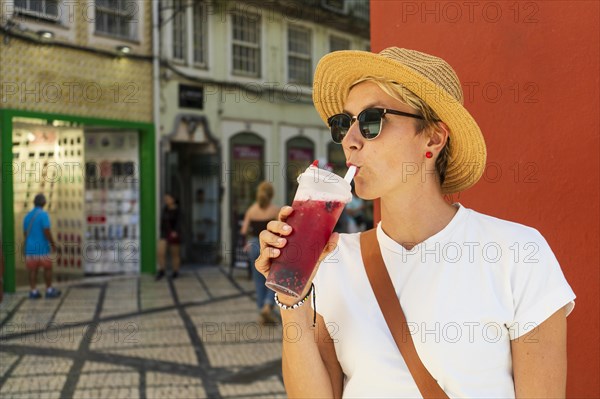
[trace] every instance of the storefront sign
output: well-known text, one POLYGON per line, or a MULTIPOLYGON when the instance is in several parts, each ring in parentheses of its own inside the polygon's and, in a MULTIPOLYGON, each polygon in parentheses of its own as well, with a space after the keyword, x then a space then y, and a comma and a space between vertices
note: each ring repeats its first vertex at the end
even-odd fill
POLYGON ((314 154, 313 149, 309 148, 288 148, 288 161, 307 161, 312 162, 314 158, 314 154))
POLYGON ((233 158, 237 160, 261 160, 262 156, 262 150, 263 150, 262 146, 250 145, 235 145, 233 148, 233 158))
POLYGON ((188 108, 203 109, 203 102, 204 98, 203 87, 185 85, 181 84, 179 86, 179 107, 188 108))

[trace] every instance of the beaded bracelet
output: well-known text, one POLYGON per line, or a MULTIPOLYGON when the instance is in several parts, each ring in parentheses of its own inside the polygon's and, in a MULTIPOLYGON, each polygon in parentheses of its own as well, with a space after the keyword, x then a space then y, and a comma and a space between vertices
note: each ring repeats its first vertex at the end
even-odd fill
POLYGON ((294 304, 289 306, 284 304, 279 301, 277 292, 274 295, 274 299, 276 304, 282 309, 287 310, 291 310, 296 309, 303 305, 308 299, 312 293, 313 301, 313 322, 312 326, 315 327, 316 325, 316 294, 314 284, 311 283, 311 288, 305 297, 300 301, 294 304))
POLYGON ((292 305, 286 305, 280 302, 277 294, 276 292, 274 296, 275 302, 281 309, 287 310, 296 309, 303 305, 308 299, 312 293, 314 289, 314 285, 312 284, 311 283, 311 288, 307 294, 303 299, 296 303, 292 305))

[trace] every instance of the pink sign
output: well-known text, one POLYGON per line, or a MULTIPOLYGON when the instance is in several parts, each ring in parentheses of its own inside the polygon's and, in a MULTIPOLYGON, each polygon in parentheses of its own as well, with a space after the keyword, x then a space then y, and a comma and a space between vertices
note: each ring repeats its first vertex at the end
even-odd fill
POLYGON ((263 150, 262 146, 250 145, 235 145, 233 148, 233 158, 237 160, 261 160, 262 156, 262 150, 263 150))
POLYGON ((307 161, 312 162, 314 158, 314 154, 313 149, 309 148, 289 148, 288 153, 288 160, 293 161, 307 161))

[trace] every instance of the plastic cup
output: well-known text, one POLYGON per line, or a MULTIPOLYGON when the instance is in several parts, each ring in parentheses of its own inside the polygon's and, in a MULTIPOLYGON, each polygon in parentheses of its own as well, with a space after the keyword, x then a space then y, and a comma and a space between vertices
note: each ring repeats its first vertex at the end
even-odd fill
POLYGON ((268 277, 266 281, 266 286, 275 291, 296 298, 300 298, 306 287, 307 283, 311 281, 320 255, 325 247, 342 212, 345 205, 352 199, 351 188, 350 184, 341 177, 328 171, 311 166, 298 178, 299 186, 292 204, 294 211, 285 222, 293 227, 291 234, 286 237, 287 243, 277 258, 273 259, 268 277))

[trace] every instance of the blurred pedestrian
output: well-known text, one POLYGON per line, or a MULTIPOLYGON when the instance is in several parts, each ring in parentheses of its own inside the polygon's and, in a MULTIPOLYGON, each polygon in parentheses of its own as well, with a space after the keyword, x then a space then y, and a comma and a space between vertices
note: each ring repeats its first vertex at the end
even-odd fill
POLYGON ((172 270, 171 278, 177 278, 180 266, 180 246, 182 241, 181 230, 181 215, 179 207, 179 200, 170 194, 165 194, 164 199, 164 205, 161 216, 160 229, 160 239, 158 245, 158 256, 159 268, 155 278, 157 281, 163 278, 165 275, 167 249, 170 251, 172 270))
POLYGON ((29 272, 29 277, 30 289, 29 298, 33 299, 37 299, 41 298, 41 293, 36 289, 38 269, 43 268, 46 287, 45 298, 55 298, 60 296, 61 291, 52 286, 52 260, 50 256, 51 251, 55 251, 56 247, 50 229, 51 225, 48 213, 43 209, 47 202, 45 197, 42 193, 35 195, 34 202, 34 207, 25 217, 23 221, 24 241, 24 251, 26 267, 29 272))
POLYGON ((364 201, 356 195, 354 184, 352 184, 352 200, 346 205, 345 209, 347 213, 349 220, 348 226, 347 233, 354 233, 365 230, 365 219, 364 214, 366 207, 366 205, 364 201))
POLYGON ((260 253, 259 239, 258 237, 261 231, 265 230, 268 222, 277 218, 279 209, 271 203, 274 194, 274 190, 272 184, 264 180, 258 187, 256 195, 256 200, 246 211, 240 233, 247 236, 247 241, 244 251, 248 254, 251 268, 253 272, 254 281, 256 289, 256 303, 260 313, 261 323, 275 323, 277 319, 273 318, 274 292, 265 286, 266 278, 255 269, 254 264, 260 253))

